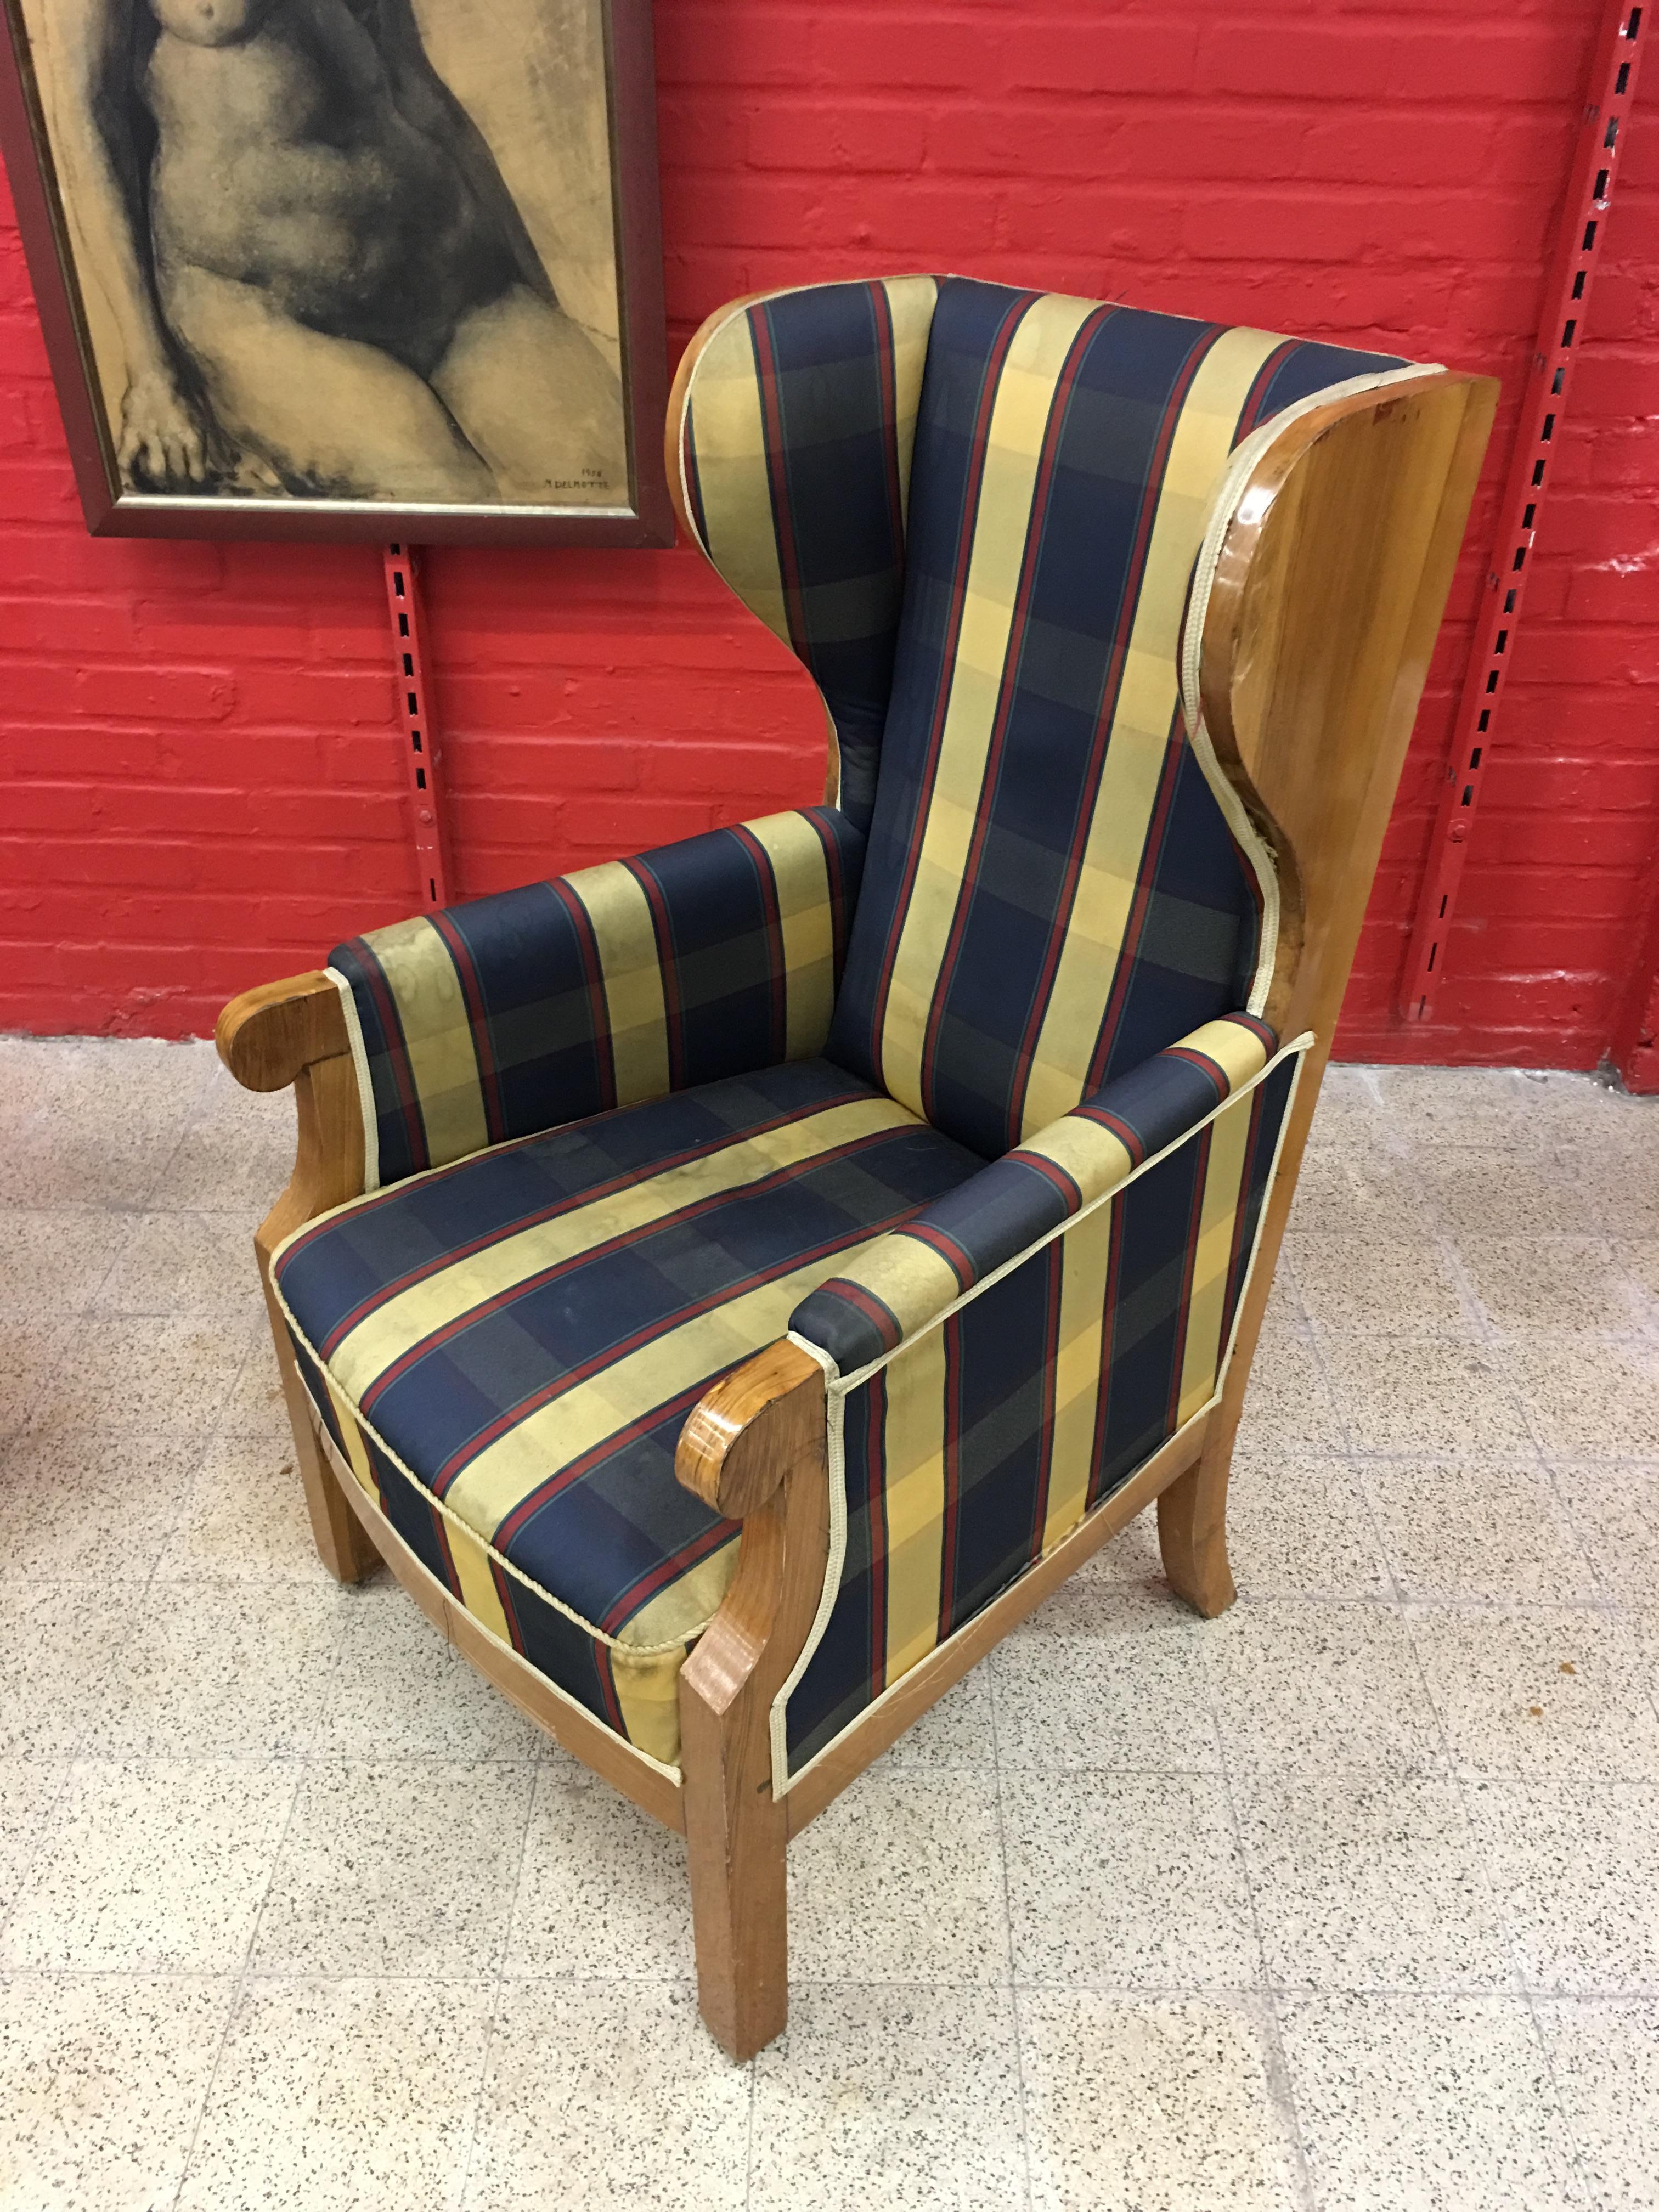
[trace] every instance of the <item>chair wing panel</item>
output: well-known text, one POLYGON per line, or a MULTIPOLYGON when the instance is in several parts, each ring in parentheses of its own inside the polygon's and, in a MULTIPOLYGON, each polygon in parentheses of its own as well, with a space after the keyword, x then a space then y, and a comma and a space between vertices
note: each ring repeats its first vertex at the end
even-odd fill
POLYGON ((367 1188, 604 1110, 822 1051, 861 869, 863 839, 844 815, 818 807, 762 819, 377 930, 334 949, 330 969, 343 996, 357 1067, 367 1146, 367 1188))
POLYGON ((1222 804, 1231 791, 1186 740, 1178 678, 1183 614, 1206 522, 1236 442, 1326 384, 1397 373, 1398 360, 1082 300, 949 278, 934 313, 912 463, 905 598, 866 870, 830 1044, 832 1055, 990 1158, 1201 1024, 1250 1003, 1263 933, 1265 848, 1242 850, 1222 804))
POLYGON ((977 1286, 908 1332, 878 1366, 830 1380, 831 1461, 844 1486, 844 1534, 824 1629, 774 1713, 775 1776, 786 1787, 873 1702, 1066 1536, 1171 1436, 1217 1400, 1306 1036, 1268 1061, 1260 1032, 1164 1057, 1150 1081, 1125 1078, 1104 1094, 1098 1119, 1083 1109, 869 1247, 842 1279, 824 1285, 794 1313, 792 1334, 828 1334, 844 1283, 876 1283, 887 1311, 938 1298, 975 1246, 992 1262, 1018 1210, 1043 1238, 1013 1264, 972 1268, 977 1286), (1090 1202, 1040 1196, 1042 1169, 1059 1166, 1061 1183, 1104 1186, 1090 1202), (1200 1091, 1212 1103, 1199 1126, 1169 1140, 1168 1125, 1199 1103, 1200 1091), (1256 1069, 1231 1089, 1222 1059, 1256 1069), (1162 1147, 1130 1166, 1142 1141, 1162 1147))
POLYGON ((671 438, 677 450, 684 520, 725 582, 801 659, 823 693, 839 756, 839 805, 862 827, 869 821, 902 592, 908 489, 916 411, 938 283, 928 276, 811 287, 770 295, 729 310, 693 343, 693 362, 671 438))

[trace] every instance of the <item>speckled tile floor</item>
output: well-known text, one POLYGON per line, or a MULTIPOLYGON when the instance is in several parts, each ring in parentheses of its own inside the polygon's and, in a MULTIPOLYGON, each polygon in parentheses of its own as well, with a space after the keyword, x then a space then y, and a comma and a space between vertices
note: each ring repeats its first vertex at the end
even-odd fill
POLYGON ((1342 1068, 1328 1084, 1254 1388, 1233 1493, 1237 1607, 1206 1626, 1168 1596, 1147 1525, 1130 1528, 808 1832, 794 1851, 794 2001, 788 2037, 745 2069, 728 2065, 696 2022, 682 1849, 530 1730, 456 1661, 386 1579, 341 1591, 312 1558, 248 1258, 248 1231, 288 1170, 287 1104, 236 1092, 201 1045, 0 1042, 0 2212, 530 2212, 652 2208, 1030 2208, 1030 2212, 1624 2212, 1659 2205, 1659 1112, 1571 1077, 1342 1068))

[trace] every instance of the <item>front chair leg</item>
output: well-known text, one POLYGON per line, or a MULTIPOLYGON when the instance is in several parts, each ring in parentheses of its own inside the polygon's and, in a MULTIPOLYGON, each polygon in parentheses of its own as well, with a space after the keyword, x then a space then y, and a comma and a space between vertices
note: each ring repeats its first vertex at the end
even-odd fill
POLYGON ((787 1811, 774 1793, 769 1723, 772 1701, 803 1650, 822 1593, 829 1543, 824 1378, 817 1364, 784 1340, 717 1384, 689 1419, 676 1459, 679 1480, 742 1528, 737 1573, 723 1604, 679 1675, 681 1753, 700 2008, 710 2032, 734 2059, 746 2061, 784 2029, 787 2016, 787 1811))
POLYGON ((319 1556, 333 1577, 343 1584, 362 1581, 380 1562, 367 1532, 342 1492, 337 1477, 325 1458, 313 1429, 294 1350, 285 1325, 271 1301, 268 1281, 266 1295, 276 1357, 313 1533, 319 1556))
POLYGON ((1158 1496, 1158 1525, 1164 1572, 1176 1592, 1206 1618, 1213 1618, 1229 1608, 1237 1595, 1227 1553, 1225 1534, 1226 1500, 1233 1437, 1233 1425, 1215 1419, 1195 1464, 1158 1496))

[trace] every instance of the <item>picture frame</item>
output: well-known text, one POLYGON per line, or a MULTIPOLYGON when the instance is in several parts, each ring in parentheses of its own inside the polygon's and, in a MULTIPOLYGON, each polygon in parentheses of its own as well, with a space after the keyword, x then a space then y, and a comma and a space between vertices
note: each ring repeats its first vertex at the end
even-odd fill
POLYGON ((0 0, 0 137, 88 529, 95 536, 653 546, 674 540, 659 436, 667 391, 650 0, 0 0))

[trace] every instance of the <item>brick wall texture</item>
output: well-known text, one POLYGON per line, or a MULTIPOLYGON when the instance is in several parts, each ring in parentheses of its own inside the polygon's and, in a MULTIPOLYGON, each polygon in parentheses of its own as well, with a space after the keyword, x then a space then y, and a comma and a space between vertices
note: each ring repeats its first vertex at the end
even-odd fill
MULTIPOLYGON (((658 0, 664 230, 672 356, 709 308, 745 289, 832 276, 942 268, 1403 351, 1504 379, 1498 434, 1390 831, 1340 1036, 1348 1056, 1593 1066, 1632 999, 1659 828, 1659 120, 1635 114, 1435 1023, 1407 1030, 1392 1013, 1505 447, 1540 307, 1542 268, 1584 91, 1597 0, 1336 0, 1264 9, 1243 0, 658 0)), ((414 910, 416 887, 374 549, 92 541, 84 534, 9 199, 0 197, 0 1029, 170 1035, 201 1032, 238 988, 313 963, 337 938, 414 910)), ((817 796, 821 729, 803 674, 683 547, 667 553, 435 550, 425 568, 434 702, 447 743, 456 889, 471 896, 817 796)))

